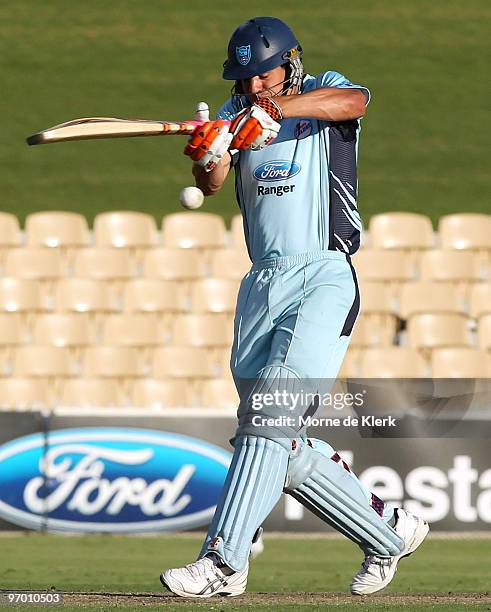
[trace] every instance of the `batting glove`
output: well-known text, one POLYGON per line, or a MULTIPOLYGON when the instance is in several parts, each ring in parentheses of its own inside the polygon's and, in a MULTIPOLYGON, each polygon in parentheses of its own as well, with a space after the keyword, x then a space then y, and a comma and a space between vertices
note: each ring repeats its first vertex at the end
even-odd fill
POLYGON ((195 119, 205 122, 195 130, 191 136, 184 150, 184 154, 188 156, 197 164, 201 166, 208 172, 212 171, 228 149, 233 136, 229 131, 228 127, 222 120, 210 121, 208 105, 201 101, 197 106, 195 119))
POLYGON ((245 150, 246 149, 258 150, 263 148, 276 138, 279 132, 281 125, 277 122, 283 117, 281 109, 275 101, 269 97, 257 99, 254 105, 240 113, 231 124, 230 130, 233 134, 233 138, 230 145, 231 149, 245 150))

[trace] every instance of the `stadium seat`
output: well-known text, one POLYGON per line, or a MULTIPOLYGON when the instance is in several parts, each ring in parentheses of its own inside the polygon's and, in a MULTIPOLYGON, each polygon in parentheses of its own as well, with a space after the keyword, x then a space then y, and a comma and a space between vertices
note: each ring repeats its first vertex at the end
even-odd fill
POLYGON ((104 318, 102 326, 102 336, 103 342, 107 345, 117 346, 148 347, 158 345, 162 343, 159 334, 158 319, 156 315, 152 313, 127 313, 123 314, 118 314, 108 315, 104 318))
POLYGON ((424 359, 416 350, 395 346, 381 348, 373 348, 364 350, 361 359, 361 376, 365 378, 420 378, 429 375, 429 369, 424 359))
POLYGON ((388 346, 393 344, 397 329, 397 320, 395 316, 385 315, 378 317, 375 315, 364 315, 362 312, 359 316, 355 324, 350 344, 353 348, 357 348, 375 346, 388 346))
POLYGON ((487 314, 479 318, 478 323, 478 340, 479 346, 483 349, 488 351, 491 350, 491 314, 487 314))
POLYGON ((132 378, 141 376, 143 369, 139 357, 137 348, 122 346, 93 346, 85 349, 82 356, 82 372, 84 377, 91 378, 132 378))
POLYGON ((123 394, 117 380, 109 378, 74 378, 64 380, 60 383, 58 404, 65 407, 121 407, 124 403, 123 394))
POLYGON ((231 225, 231 229, 232 243, 235 249, 246 250, 246 246, 244 234, 243 222, 243 218, 241 214, 236 214, 232 219, 231 225))
POLYGON ((41 284, 36 280, 13 278, 5 278, 0 278, 0 311, 7 312, 38 312, 47 310, 47 303, 43 295, 41 284))
POLYGON ((484 279, 480 267, 480 263, 475 254, 469 251, 443 250, 437 249, 423 253, 420 261, 421 279, 440 282, 444 281, 457 283, 462 282, 478 282, 484 279))
POLYGON ((381 313, 396 314, 396 305, 389 289, 388 285, 382 282, 360 281, 359 286, 362 312, 366 315, 376 313, 381 313))
POLYGON ((16 377, 35 377, 56 378, 69 377, 76 374, 76 365, 69 349, 65 347, 43 346, 30 345, 16 348, 13 355, 14 359, 13 372, 16 377))
POLYGON ((26 378, 8 377, 10 378, 0 378, 0 407, 5 408, 38 408, 47 407, 52 404, 52 399, 50 386, 47 380, 26 378))
POLYGON ((108 248, 89 248, 82 249, 76 253, 74 261, 74 273, 76 277, 83 278, 89 278, 108 281, 118 281, 130 279, 135 276, 135 268, 128 250, 108 248))
POLYGON ((204 277, 206 273, 206 262, 201 253, 197 250, 192 249, 188 250, 173 248, 157 248, 149 251, 144 255, 143 262, 143 276, 149 278, 158 278, 168 280, 188 281, 204 277))
POLYGON ((447 249, 491 250, 491 215, 478 213, 460 213, 442 216, 439 220, 438 229, 442 248, 447 249))
POLYGON ((241 280, 250 269, 252 265, 247 251, 243 249, 236 248, 232 249, 219 249, 211 254, 211 275, 216 278, 220 278, 234 280, 241 280))
POLYGON ((425 215, 407 212, 389 212, 375 215, 371 217, 369 224, 371 243, 372 249, 399 249, 410 250, 431 249, 434 245, 434 236, 432 224, 430 218, 425 215))
POLYGON ((169 313, 181 312, 185 310, 185 302, 182 289, 178 283, 159 279, 144 279, 136 279, 126 283, 124 287, 123 298, 124 310, 128 312, 169 313))
POLYGON ((402 319, 406 319, 415 314, 426 313, 458 313, 465 314, 466 310, 465 305, 456 286, 450 283, 433 283, 423 282, 408 283, 403 285, 401 290, 400 305, 400 315, 402 319))
POLYGON ((74 212, 52 211, 47 211, 29 214, 26 218, 25 225, 27 244, 32 247, 83 247, 89 245, 89 231, 86 219, 83 215, 74 212))
POLYGON ((472 338, 469 329, 469 321, 464 315, 454 314, 418 314, 409 318, 407 326, 407 334, 409 346, 417 349, 428 350, 435 348, 467 346, 472 346, 472 338))
POLYGON ((446 348, 442 349, 435 349, 431 354, 432 374, 434 378, 487 378, 491 377, 491 358, 485 351, 469 348, 446 348))
POLYGON ((8 314, 0 313, 0 347, 21 345, 26 343, 30 338, 28 329, 19 313, 10 313, 8 314))
POLYGON ((237 409, 239 402, 239 397, 235 385, 231 379, 212 379, 203 381, 199 386, 200 392, 200 405, 207 408, 212 408, 223 409, 232 408, 237 409))
POLYGON ((184 212, 166 215, 163 219, 162 228, 164 244, 167 247, 192 248, 219 248, 226 246, 226 228, 223 218, 219 215, 211 213, 199 212, 184 212))
POLYGON ((486 314, 491 314, 491 284, 478 283, 473 285, 470 292, 469 311, 471 318, 477 319, 486 314))
POLYGON ((7 276, 26 279, 51 280, 62 277, 65 273, 66 268, 65 259, 59 251, 54 249, 38 248, 30 248, 26 248, 12 249, 8 251, 5 258, 4 273, 7 276))
POLYGON ((96 215, 94 222, 94 234, 96 246, 101 247, 132 248, 140 249, 156 246, 158 242, 158 231, 154 217, 149 214, 132 211, 119 211, 117 212, 106 212, 96 215))
POLYGON ((191 287, 191 297, 192 311, 197 312, 222 313, 233 313, 236 305, 239 286, 237 281, 222 279, 209 278, 195 282, 191 287))
POLYGON ((211 378, 215 376, 214 368, 209 358, 209 353, 206 349, 193 347, 182 347, 168 346, 156 349, 153 353, 151 372, 153 377, 157 379, 176 378, 196 379, 211 378))
POLYGON ((181 315, 176 317, 173 323, 172 330, 172 343, 176 346, 208 347, 212 348, 217 347, 229 347, 233 339, 233 326, 231 318, 224 314, 203 314, 201 315, 181 315))
POLYGON ((32 340, 34 344, 73 348, 90 345, 94 340, 94 335, 89 320, 88 315, 84 313, 70 314, 61 314, 49 314, 37 315, 34 320, 32 340))
POLYGON ((399 250, 395 250, 388 252, 381 249, 367 249, 358 252, 353 258, 353 263, 360 282, 365 281, 372 281, 390 283, 398 283, 410 281, 415 278, 414 268, 410 257, 403 251, 399 250))
POLYGON ((362 353, 360 350, 354 349, 350 347, 347 352, 344 359, 342 364, 337 378, 343 379, 354 378, 358 378, 361 374, 361 357, 362 353))
POLYGON ((133 381, 130 387, 130 397, 132 406, 137 407, 165 408, 188 407, 192 406, 194 401, 193 383, 185 379, 183 380, 177 379, 161 380, 150 378, 133 381))
POLYGON ((67 279, 63 279, 57 282, 54 289, 54 295, 55 307, 58 312, 102 313, 104 312, 108 313, 118 310, 114 296, 107 283, 99 280, 72 278, 67 279))

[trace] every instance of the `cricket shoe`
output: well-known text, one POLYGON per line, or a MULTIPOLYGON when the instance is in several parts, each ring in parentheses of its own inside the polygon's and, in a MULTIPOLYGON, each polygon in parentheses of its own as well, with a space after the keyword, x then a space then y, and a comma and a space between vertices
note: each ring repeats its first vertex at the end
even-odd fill
POLYGON ((366 556, 361 568, 354 577, 351 584, 351 593, 355 595, 365 595, 374 593, 383 589, 390 583, 396 574, 398 562, 403 558, 409 556, 421 545, 429 531, 429 526, 427 522, 399 508, 395 510, 396 518, 395 531, 403 540, 405 545, 403 550, 398 556, 386 557, 371 555, 366 556))
POLYGON ((255 534, 251 545, 250 554, 250 559, 256 559, 263 552, 265 548, 263 538, 263 528, 259 527, 255 534))
POLYGON ((220 567, 219 557, 210 554, 182 568, 170 569, 160 575, 160 581, 165 588, 182 597, 207 598, 215 595, 226 596, 237 596, 242 594, 246 591, 248 572, 248 563, 242 571, 235 572, 227 567, 220 567))

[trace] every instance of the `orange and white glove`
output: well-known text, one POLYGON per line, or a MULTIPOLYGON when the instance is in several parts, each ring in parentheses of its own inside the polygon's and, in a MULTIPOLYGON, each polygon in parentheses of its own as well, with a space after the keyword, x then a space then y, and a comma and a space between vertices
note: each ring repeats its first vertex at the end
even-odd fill
POLYGON ((272 97, 258 98, 255 103, 249 108, 239 113, 230 126, 230 130, 233 134, 233 138, 230 145, 230 149, 247 150, 245 149, 258 150, 264 148, 277 137, 281 127, 278 121, 283 118, 281 109, 272 97))
POLYGON ((184 150, 184 154, 190 157, 194 162, 203 167, 208 172, 212 171, 228 149, 233 136, 230 132, 227 124, 221 120, 210 121, 208 107, 206 103, 200 102, 197 108, 196 119, 205 122, 195 130, 191 136, 184 150))

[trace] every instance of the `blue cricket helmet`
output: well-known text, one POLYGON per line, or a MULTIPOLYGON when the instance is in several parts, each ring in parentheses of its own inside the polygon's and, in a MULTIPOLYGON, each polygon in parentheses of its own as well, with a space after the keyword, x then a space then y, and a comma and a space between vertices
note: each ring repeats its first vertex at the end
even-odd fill
POLYGON ((282 20, 272 17, 256 17, 240 25, 232 35, 228 47, 228 58, 223 66, 223 79, 236 81, 245 80, 257 75, 267 72, 281 65, 287 64, 291 69, 292 73, 290 86, 296 85, 300 82, 303 72, 301 61, 302 49, 292 30, 282 20))

